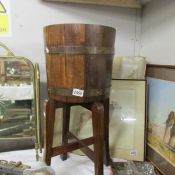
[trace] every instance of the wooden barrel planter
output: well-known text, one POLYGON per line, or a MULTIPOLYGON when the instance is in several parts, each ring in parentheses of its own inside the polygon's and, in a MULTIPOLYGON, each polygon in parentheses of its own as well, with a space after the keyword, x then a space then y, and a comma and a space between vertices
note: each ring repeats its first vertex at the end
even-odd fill
POLYGON ((110 85, 112 70, 112 66, 114 50, 115 34, 115 29, 111 27, 99 25, 85 24, 57 24, 55 25, 51 25, 44 28, 45 47, 46 57, 47 80, 48 86, 48 95, 52 98, 64 102, 71 102, 75 103, 84 102, 90 102, 96 100, 100 100, 105 99, 109 97, 110 85))

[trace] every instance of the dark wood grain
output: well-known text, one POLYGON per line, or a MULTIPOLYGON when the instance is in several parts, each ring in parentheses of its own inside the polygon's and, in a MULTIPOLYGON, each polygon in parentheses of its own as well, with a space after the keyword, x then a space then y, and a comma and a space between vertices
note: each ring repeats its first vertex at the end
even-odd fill
POLYGON ((172 81, 175 81, 175 72, 174 74, 175 70, 174 72, 175 68, 175 66, 167 65, 162 65, 148 64, 147 67, 146 75, 149 77, 160 79, 172 81))
POLYGON ((106 165, 110 165, 111 161, 109 150, 109 99, 106 99, 102 101, 98 101, 90 103, 70 103, 60 102, 52 99, 48 101, 46 113, 46 121, 45 125, 46 129, 45 154, 45 161, 49 166, 51 161, 51 157, 58 155, 62 155, 63 154, 62 160, 66 160, 67 158, 67 152, 73 151, 74 150, 79 149, 86 155, 95 163, 95 167, 96 175, 102 175, 103 169, 103 161, 106 165), (70 111, 70 106, 81 105, 86 108, 91 110, 92 112, 93 126, 93 137, 88 138, 81 140, 80 140, 69 131, 70 111), (63 140, 62 145, 58 147, 54 148, 52 147, 53 139, 53 130, 54 122, 55 116, 54 118, 56 108, 63 108, 64 110, 64 116, 63 114, 64 120, 63 125, 64 131, 62 136, 63 140), (91 151, 87 146, 91 145, 92 143, 94 146, 94 151, 91 151), (74 142, 69 144, 68 139, 72 140, 73 138, 74 142))
POLYGON ((47 80, 48 88, 48 95, 49 99, 46 112, 46 140, 45 145, 46 153, 45 160, 48 165, 50 165, 51 157, 58 155, 62 155, 62 160, 67 160, 67 152, 79 149, 93 161, 95 165, 95 175, 103 175, 103 162, 109 165, 111 160, 109 153, 109 98, 110 86, 112 71, 112 66, 114 50, 115 33, 115 29, 105 26, 85 24, 62 24, 60 25, 53 25, 45 27, 44 32, 45 39, 46 57, 47 80), (93 129, 93 137, 80 140, 69 131, 70 113, 70 107, 76 105, 80 105, 92 111, 93 129), (52 149, 54 118, 56 108, 63 108, 63 122, 62 145, 52 149), (82 97, 73 96, 71 93, 74 88, 84 90, 84 96, 82 97), (88 148, 89 144, 94 144, 94 151, 88 148), (68 143, 73 137, 74 143, 68 143))
MULTIPOLYGON (((68 144, 68 139, 67 134, 69 130, 70 116, 70 106, 67 105, 67 106, 63 108, 63 117, 62 132, 62 143, 63 145, 68 144)), ((61 156, 62 160, 66 160, 67 158, 67 153, 66 153, 62 155, 61 156)))
POLYGON ((72 139, 76 140, 78 144, 79 143, 81 145, 79 149, 87 156, 93 161, 94 161, 94 154, 93 151, 87 146, 94 144, 94 137, 87 138, 86 141, 87 141, 85 144, 85 141, 79 140, 78 137, 77 137, 70 132, 69 131, 68 136, 71 140, 72 139))
POLYGON ((65 145, 57 146, 59 147, 54 147, 52 150, 52 156, 55 156, 67 153, 68 152, 70 152, 74 150, 83 148, 84 145, 85 145, 87 146, 92 144, 93 142, 93 138, 85 138, 87 139, 83 139, 80 141, 84 144, 79 143, 81 142, 75 142, 69 143, 65 145))
POLYGON ((159 172, 160 170, 161 175, 174 175, 174 166, 170 163, 166 161, 165 160, 164 158, 153 149, 148 145, 147 146, 147 160, 150 161, 151 161, 151 162, 158 170, 159 172))
POLYGON ((102 103, 95 102, 92 106, 92 120, 93 126, 94 144, 94 152, 95 162, 94 160, 95 166, 95 175, 103 175, 103 157, 104 151, 103 153, 104 143, 104 107, 102 103))
POLYGON ((54 129, 55 113, 55 101, 51 99, 50 98, 47 102, 46 107, 46 126, 45 131, 46 129, 45 135, 46 135, 45 137, 46 139, 44 147, 45 152, 44 155, 44 159, 47 165, 50 165, 51 163, 52 152, 53 138, 54 129))
MULTIPOLYGON (((74 47, 87 47, 91 49, 81 52, 74 54, 72 54, 73 50, 69 50, 65 54, 58 52, 59 53, 46 52, 46 60, 47 76, 48 88, 51 87, 57 89, 63 88, 72 90, 74 88, 85 90, 88 89, 102 89, 110 87, 111 74, 112 70, 113 54, 112 49, 113 51, 115 39, 115 30, 111 27, 97 25, 83 24, 60 24, 58 25, 52 25, 45 27, 44 33, 45 39, 45 48, 62 47, 66 48, 67 47, 74 47), (99 48, 105 51, 104 47, 112 51, 107 54, 105 52, 93 54, 99 48)), ((94 101, 96 98, 96 96, 92 97, 80 97, 70 96, 70 97, 62 95, 62 96, 58 95, 50 94, 48 95, 60 101, 69 102, 81 102, 94 101)), ((102 99, 109 96, 109 90, 107 93, 97 98, 102 99)))
POLYGON ((109 99, 106 99, 104 102, 104 164, 107 166, 111 164, 112 160, 110 156, 109 145, 109 99))

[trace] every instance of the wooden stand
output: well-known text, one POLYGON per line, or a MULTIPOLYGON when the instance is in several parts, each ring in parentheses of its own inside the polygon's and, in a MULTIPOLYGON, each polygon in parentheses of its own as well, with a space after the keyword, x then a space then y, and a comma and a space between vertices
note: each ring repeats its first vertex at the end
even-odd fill
POLYGON ((95 165, 95 175, 103 175, 103 162, 108 165, 109 165, 111 161, 109 153, 109 99, 103 100, 105 101, 100 101, 88 103, 64 103, 51 99, 49 99, 46 106, 46 130, 45 155, 45 161, 49 166, 51 162, 51 157, 59 155, 61 155, 62 160, 66 160, 67 158, 67 152, 70 152, 74 150, 79 149, 93 161, 95 165), (87 138, 80 140, 69 131, 70 114, 70 110, 71 106, 75 106, 76 105, 80 105, 92 111, 93 134, 93 137, 87 138), (55 116, 55 112, 56 108, 63 108, 63 120, 62 141, 62 145, 54 148, 52 148, 53 138, 54 126, 55 116), (94 144, 94 151, 91 150, 91 149, 87 147, 92 144, 94 144), (69 143, 69 139, 72 139, 76 141, 69 143), (103 161, 103 157, 104 157, 104 161, 103 161))
POLYGON ((45 152, 46 150, 45 160, 48 165, 50 164, 52 156, 61 155, 63 160, 67 160, 67 152, 69 152, 80 148, 95 164, 95 175, 103 175, 103 152, 105 156, 105 163, 107 166, 110 162, 109 149, 109 97, 111 77, 113 56, 114 54, 115 30, 114 28, 105 26, 88 24, 57 24, 44 27, 46 59, 47 79, 49 100, 46 109, 46 139, 45 152), (92 111, 93 131, 93 137, 80 140, 69 131, 70 109, 71 107, 76 105, 80 105, 92 111), (63 108, 63 125, 62 146, 52 148, 54 124, 55 116, 55 108, 63 108), (94 143, 94 151, 90 150, 88 146, 94 143), (76 140, 72 143, 69 143, 69 139, 76 140), (78 90, 79 94, 75 94, 73 93, 78 90))

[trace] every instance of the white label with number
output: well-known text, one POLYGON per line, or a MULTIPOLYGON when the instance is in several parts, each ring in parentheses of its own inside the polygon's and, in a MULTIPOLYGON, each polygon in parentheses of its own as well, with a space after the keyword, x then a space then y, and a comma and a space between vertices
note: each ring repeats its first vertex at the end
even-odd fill
POLYGON ((84 93, 84 90, 76 89, 74 87, 72 94, 72 95, 76 96, 83 97, 84 93))
POLYGON ((134 150, 130 151, 130 156, 134 157, 137 156, 137 150, 134 150))

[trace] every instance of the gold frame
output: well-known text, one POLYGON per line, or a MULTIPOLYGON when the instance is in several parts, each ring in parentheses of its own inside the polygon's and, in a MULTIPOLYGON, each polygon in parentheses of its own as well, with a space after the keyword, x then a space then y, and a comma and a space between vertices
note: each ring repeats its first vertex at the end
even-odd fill
POLYGON ((35 78, 35 83, 34 87, 35 85, 35 91, 34 89, 35 95, 35 106, 36 122, 36 132, 35 145, 36 155, 36 159, 38 162, 39 158, 38 150, 39 150, 41 154, 42 153, 42 149, 41 136, 41 116, 40 99, 40 74, 39 65, 40 64, 36 63, 34 68, 35 72, 34 74, 35 78))
MULTIPOLYGON (((33 84, 34 97, 33 98, 35 109, 35 114, 36 118, 35 125, 36 123, 35 141, 36 157, 37 161, 39 158, 38 149, 40 150, 40 154, 42 152, 41 135, 41 129, 40 106, 40 82, 39 65, 37 64, 36 63, 34 67, 33 63, 30 60, 24 57, 16 56, 14 56, 13 52, 6 46, 2 43, 0 41, 0 47, 4 48, 7 52, 7 55, 0 55, 0 57, 5 59, 8 60, 8 59, 11 60, 13 59, 18 60, 22 60, 26 62, 31 67, 32 71, 33 69, 31 77, 33 84)), ((7 141, 9 144, 7 145, 14 145, 14 150, 15 148, 15 146, 19 146, 19 149, 23 149, 28 148, 32 146, 32 144, 31 140, 33 140, 33 138, 23 137, 22 140, 22 142, 27 143, 22 146, 21 143, 21 138, 7 138, 9 139, 0 138, 0 142, 3 143, 3 141, 7 141), (19 143, 15 145, 12 143, 16 142, 19 143)))

